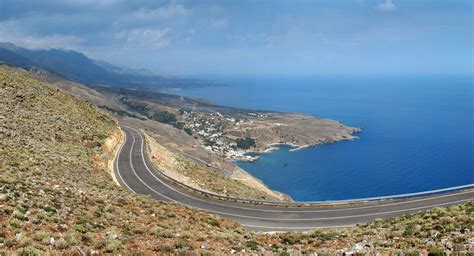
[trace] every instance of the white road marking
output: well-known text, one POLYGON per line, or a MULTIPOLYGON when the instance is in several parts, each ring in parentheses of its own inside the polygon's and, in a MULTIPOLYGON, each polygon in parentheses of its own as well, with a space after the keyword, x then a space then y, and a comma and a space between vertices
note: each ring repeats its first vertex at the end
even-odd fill
MULTIPOLYGON (((321 204, 349 203, 354 202, 373 202, 383 200, 397 199, 404 198, 408 198, 414 196, 428 195, 443 192, 459 190, 470 188, 474 188, 474 183, 469 184, 458 186, 433 190, 402 194, 385 196, 374 197, 353 199, 323 201, 293 202, 298 203, 310 205, 321 204)), ((391 204, 390 205, 403 204, 407 203, 427 200, 431 200, 433 198, 440 198, 444 196, 439 197, 430 197, 432 198, 405 201, 398 203, 391 204)), ((137 132, 140 136, 142 140, 144 140, 141 132, 134 128, 125 126, 123 126, 128 128, 137 132)), ((261 203, 271 203, 271 201, 254 200, 261 203)), ((355 207, 351 208, 344 208, 348 210, 357 208, 358 209, 364 209, 361 207, 355 207)), ((379 207, 379 205, 374 206, 367 206, 367 208, 374 207, 379 207)), ((145 166, 148 170, 147 164, 144 159, 145 166)), ((143 150, 141 150, 142 156, 143 158, 143 150)), ((252 209, 250 208, 240 208, 243 209, 252 209)), ((383 204, 388 206, 389 204, 383 204)), ((298 212, 304 212, 303 210, 298 212)), ((201 159, 197 161, 202 161, 201 159)), ((206 192, 212 194, 214 193, 206 192)), ((313 212, 312 210, 308 212, 313 212)), ((215 194, 213 195, 220 196, 215 194)), ((155 178, 157 177, 153 175, 155 178)))
MULTIPOLYGON (((299 229, 303 230, 305 229, 326 228, 351 227, 357 224, 351 225, 330 226, 322 226, 302 227, 282 227, 266 226, 262 226, 245 224, 241 224, 242 226, 249 227, 257 228, 278 229, 288 229, 286 230, 299 229)), ((474 199, 462 199, 464 200, 459 200, 451 202, 444 203, 426 206, 413 208, 409 209, 393 211, 388 212, 376 213, 374 214, 386 214, 399 212, 410 211, 414 211, 424 209, 431 208, 453 204, 471 201, 474 199)))
MULTIPOLYGON (((296 219, 274 218, 258 217, 242 215, 227 213, 211 210, 204 209, 188 205, 193 208, 222 215, 244 218, 266 220, 289 221, 296 221, 319 220, 348 219, 352 218, 363 217, 378 215, 384 215, 394 213, 406 212, 430 208, 443 205, 454 204, 460 202, 470 201, 474 199, 463 199, 465 200, 460 200, 446 203, 417 207, 399 210, 390 211, 356 215, 343 216, 335 217, 313 218, 296 219)), ((202 201, 202 200, 195 198, 176 190, 165 183, 155 176, 148 167, 145 160, 143 151, 144 141, 142 135, 136 129, 130 128, 134 130, 139 133, 141 140, 141 150, 142 160, 144 163, 146 168, 150 174, 162 184, 174 191, 190 198, 202 201)), ((172 201, 179 203, 179 202, 173 199, 166 196, 155 190, 147 184, 138 176, 133 167, 133 164, 131 159, 133 148, 135 144, 135 136, 131 132, 133 140, 130 153, 130 162, 132 170, 141 183, 151 190, 157 194, 166 198, 172 201)), ((262 210, 256 209, 250 209, 256 211, 260 211, 262 210)), ((250 227, 252 225, 245 225, 250 227)), ((387 206, 386 204, 381 206, 387 206)), ((227 205, 222 205, 227 207, 227 205)))
POLYGON ((118 164, 119 160, 122 150, 123 146, 125 145, 127 136, 125 132, 124 133, 124 142, 121 146, 118 152, 117 159, 116 158, 116 163, 117 173, 120 178, 121 179, 123 184, 132 192, 136 194, 137 194, 134 190, 130 188, 123 178, 120 173, 120 169, 118 164))
POLYGON ((358 224, 348 225, 342 225, 326 226, 322 226, 302 227, 283 227, 277 226, 279 227, 271 226, 249 225, 245 224, 241 224, 242 226, 252 228, 268 229, 277 230, 288 230, 286 231, 300 230, 305 231, 303 230, 321 229, 340 228, 352 227, 358 224))
MULTIPOLYGON (((343 211, 363 209, 372 208, 376 208, 390 206, 406 204, 432 200, 441 198, 450 197, 462 194, 471 193, 472 191, 461 192, 454 194, 448 194, 418 199, 385 204, 366 206, 354 207, 350 207, 338 209, 314 210, 300 210, 290 211, 286 208, 281 210, 276 210, 260 209, 243 207, 218 203, 197 198, 182 192, 170 186, 164 182, 153 173, 149 168, 144 156, 143 147, 144 143, 144 139, 139 131, 131 127, 127 127, 137 132, 142 140, 141 154, 144 165, 150 174, 158 181, 172 190, 180 194, 192 199, 206 203, 231 208, 247 210, 265 212, 288 213, 315 213, 322 212, 343 211)), ((135 136, 132 134, 133 138, 135 136)))
MULTIPOLYGON (((171 200, 176 202, 178 202, 172 199, 167 196, 160 193, 155 190, 143 181, 138 175, 135 170, 133 166, 132 157, 133 148, 135 144, 135 137, 132 132, 132 136, 133 140, 131 148, 129 158, 130 156, 129 162, 130 160, 130 164, 132 171, 134 174, 138 179, 141 183, 154 192, 163 197, 169 200, 171 200)), ((142 142, 143 144, 143 141, 142 142)))

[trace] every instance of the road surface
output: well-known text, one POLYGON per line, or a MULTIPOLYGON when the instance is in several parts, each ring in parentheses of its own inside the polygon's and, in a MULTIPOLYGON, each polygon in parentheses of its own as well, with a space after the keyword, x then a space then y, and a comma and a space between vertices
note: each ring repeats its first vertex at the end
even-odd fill
POLYGON ((360 223, 366 223, 376 218, 386 218, 424 210, 432 208, 458 204, 474 200, 474 189, 407 199, 364 202, 354 205, 330 205, 311 207, 282 207, 257 205, 219 200, 202 196, 175 185, 160 174, 147 159, 144 141, 142 134, 133 128, 123 127, 126 139, 118 154, 115 165, 115 174, 120 184, 135 193, 149 195, 156 199, 161 200, 173 201, 197 209, 217 214, 223 217, 233 219, 237 221, 247 228, 262 231, 289 231, 308 230, 325 227, 340 227, 354 225, 360 223))

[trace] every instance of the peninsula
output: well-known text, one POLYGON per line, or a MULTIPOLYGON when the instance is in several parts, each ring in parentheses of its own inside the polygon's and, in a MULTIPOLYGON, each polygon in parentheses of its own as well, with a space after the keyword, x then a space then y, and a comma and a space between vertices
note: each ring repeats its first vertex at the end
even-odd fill
POLYGON ((126 106, 128 113, 105 106, 104 107, 123 116, 133 116, 166 124, 184 132, 180 136, 191 136, 194 141, 193 148, 199 147, 213 153, 226 160, 234 160, 253 161, 258 158, 247 154, 251 152, 267 152, 277 149, 278 144, 287 144, 297 149, 345 140, 352 140, 357 138, 354 134, 362 130, 357 127, 350 127, 333 120, 319 118, 303 114, 256 110, 220 106, 204 101, 170 94, 104 87, 95 87, 95 89, 104 93, 126 106))
POLYGON ((29 74, 64 91, 77 96, 113 114, 121 124, 141 130, 145 134, 148 152, 156 169, 193 188, 222 195, 242 198, 277 201, 292 201, 290 197, 279 192, 271 190, 259 180, 234 164, 231 160, 254 161, 259 157, 249 155, 250 152, 268 152, 276 149, 281 144, 288 144, 297 149, 344 140, 356 139, 355 133, 360 132, 359 128, 346 126, 334 120, 324 119, 302 114, 271 111, 254 110, 221 106, 202 100, 164 93, 104 86, 86 86, 63 78, 43 69, 34 68, 29 70, 29 74))

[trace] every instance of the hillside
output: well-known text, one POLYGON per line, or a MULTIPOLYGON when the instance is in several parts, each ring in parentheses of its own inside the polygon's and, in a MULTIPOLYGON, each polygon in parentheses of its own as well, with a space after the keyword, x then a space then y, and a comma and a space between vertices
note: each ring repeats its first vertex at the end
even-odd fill
MULTIPOLYGON (((90 104, 30 78, 23 71, 0 67, 0 129, 1 214, 0 251, 12 252, 25 250, 26 252, 57 251, 68 254, 93 251, 112 252, 127 250, 138 251, 169 250, 176 247, 184 250, 201 247, 202 235, 210 246, 220 233, 231 236, 238 235, 242 230, 235 222, 220 220, 216 217, 164 202, 156 202, 146 197, 134 195, 115 185, 106 169, 105 162, 111 155, 105 147, 104 141, 117 130, 117 123, 109 116, 90 104)), ((219 241, 221 245, 231 246, 228 242, 219 241)))
POLYGON ((237 168, 232 168, 230 176, 227 175, 217 169, 196 161, 182 154, 174 153, 162 146, 151 136, 145 133, 145 137, 147 142, 148 153, 153 163, 156 167, 167 175, 181 182, 197 189, 207 191, 213 193, 240 198, 244 198, 279 201, 292 201, 287 196, 273 191, 268 188, 260 181, 248 173, 237 168))
POLYGON ((305 233, 291 233, 265 234, 244 230, 238 223, 171 203, 156 201, 146 196, 135 195, 115 185, 105 164, 111 159, 113 147, 117 146, 119 134, 116 121, 93 105, 30 77, 27 72, 13 68, 0 67, 0 255, 11 254, 37 255, 58 253, 67 255, 104 254, 204 254, 227 254, 239 252, 243 254, 287 254, 360 252, 374 254, 378 251, 382 254, 408 252, 412 255, 430 251, 435 255, 443 255, 442 250, 466 253, 474 250, 474 204, 470 203, 448 208, 438 208, 426 212, 385 220, 377 220, 366 225, 339 229, 323 229, 305 233))
POLYGON ((192 87, 206 85, 210 86, 209 82, 193 79, 187 79, 173 78, 155 75, 149 72, 127 68, 121 68, 99 60, 94 60, 79 52, 70 50, 58 49, 28 49, 20 47, 10 43, 0 42, 0 62, 11 66, 29 69, 34 67, 46 69, 67 79, 89 85, 105 85, 129 88, 137 88, 154 90, 165 87, 192 87))

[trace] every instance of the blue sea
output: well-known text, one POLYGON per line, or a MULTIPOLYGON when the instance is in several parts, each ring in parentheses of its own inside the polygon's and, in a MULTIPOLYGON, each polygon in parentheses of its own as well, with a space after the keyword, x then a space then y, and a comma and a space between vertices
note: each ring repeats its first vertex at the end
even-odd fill
POLYGON ((328 144, 293 152, 286 145, 275 152, 261 155, 261 159, 253 163, 237 162, 239 166, 261 180, 271 189, 285 193, 297 201, 335 200, 390 195, 422 191, 474 183, 474 129, 473 78, 468 76, 404 76, 344 77, 219 77, 212 80, 226 86, 187 89, 173 92, 179 94, 208 100, 222 105, 256 109, 304 113, 324 118, 336 119, 347 125, 363 127, 358 140, 328 144))

